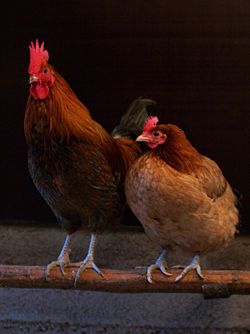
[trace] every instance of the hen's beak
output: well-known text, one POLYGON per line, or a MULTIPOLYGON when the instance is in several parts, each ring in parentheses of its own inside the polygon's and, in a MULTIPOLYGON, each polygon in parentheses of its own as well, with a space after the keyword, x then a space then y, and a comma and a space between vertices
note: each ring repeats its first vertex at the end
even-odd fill
POLYGON ((150 139, 146 136, 142 134, 143 135, 139 135, 136 139, 137 142, 148 142, 149 140, 150 139))
POLYGON ((35 75, 31 75, 29 78, 29 84, 34 83, 32 82, 37 82, 38 81, 38 77, 35 75))

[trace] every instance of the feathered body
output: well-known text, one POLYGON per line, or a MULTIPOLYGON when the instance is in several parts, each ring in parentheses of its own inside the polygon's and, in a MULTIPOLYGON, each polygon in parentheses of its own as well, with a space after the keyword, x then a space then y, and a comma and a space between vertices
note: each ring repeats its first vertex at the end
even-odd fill
POLYGON ((138 139, 147 143, 152 148, 137 160, 129 170, 126 180, 126 194, 128 203, 132 210, 144 227, 145 231, 150 238, 163 249, 172 248, 182 249, 186 252, 199 253, 207 253, 227 244, 235 235, 238 219, 237 200, 229 184, 226 180, 217 164, 212 160, 200 154, 190 143, 181 129, 174 125, 159 125, 153 124, 152 128, 145 131, 138 139))
POLYGON ((127 168, 140 153, 140 148, 136 142, 128 138, 121 138, 115 139, 90 117, 88 110, 76 97, 64 80, 54 70, 55 82, 49 96, 46 100, 35 100, 31 95, 29 98, 25 118, 25 133, 28 144, 28 163, 31 176, 36 186, 63 226, 67 231, 72 233, 83 224, 88 225, 91 231, 104 229, 107 225, 121 209, 123 194, 122 186, 127 168))
MULTIPOLYGON (((37 188, 54 213, 58 220, 70 236, 84 224, 93 233, 101 232, 111 223, 115 224, 121 216, 121 211, 125 204, 124 184, 126 172, 133 161, 138 157, 141 152, 139 145, 128 135, 124 137, 119 136, 119 130, 115 131, 117 139, 112 137, 103 127, 92 119, 88 110, 80 101, 64 79, 54 69, 48 62, 48 52, 36 42, 30 46, 30 63, 29 70, 31 87, 25 115, 24 127, 26 139, 28 144, 28 162, 30 174, 37 188)), ((151 100, 137 99, 124 116, 119 128, 121 129, 135 123, 138 129, 142 128, 147 116, 145 105, 151 104, 151 100)), ((65 259, 65 251, 60 255, 65 259)))

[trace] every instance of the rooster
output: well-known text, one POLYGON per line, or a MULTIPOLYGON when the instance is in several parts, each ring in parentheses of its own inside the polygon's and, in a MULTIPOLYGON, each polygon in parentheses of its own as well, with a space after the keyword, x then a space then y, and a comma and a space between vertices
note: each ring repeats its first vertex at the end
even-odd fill
POLYGON ((36 187, 55 215, 58 221, 65 230, 67 234, 62 250, 57 260, 49 264, 46 269, 47 279, 52 268, 58 265, 63 275, 65 267, 70 265, 70 244, 74 233, 85 225, 91 234, 88 254, 81 263, 75 278, 75 282, 86 268, 92 268, 102 276, 101 271, 94 262, 94 251, 97 234, 102 232, 111 224, 117 224, 122 211, 125 206, 124 183, 126 172, 130 165, 141 154, 141 149, 135 139, 141 131, 147 117, 146 107, 154 101, 140 98, 134 101, 129 109, 111 135, 99 124, 93 120, 87 108, 77 97, 70 87, 62 77, 49 63, 49 56, 48 51, 44 49, 44 43, 40 44, 37 39, 35 44, 31 41, 30 50, 30 61, 28 70, 30 87, 30 95, 27 102, 24 123, 24 130, 28 148, 28 165, 30 174, 36 187))
POLYGON ((127 202, 135 215, 143 225, 146 233, 156 244, 161 246, 162 252, 155 264, 148 267, 147 272, 147 280, 152 284, 152 272, 158 267, 164 275, 172 275, 166 270, 167 266, 165 256, 168 248, 173 249, 181 249, 194 255, 192 262, 176 277, 176 281, 180 281, 189 271, 195 270, 199 277, 203 278, 200 263, 200 255, 214 250, 226 244, 234 237, 239 218, 237 206, 237 200, 230 186, 216 163, 196 150, 188 140, 182 130, 173 124, 158 125, 158 117, 149 117, 142 133, 136 140, 140 142, 145 142, 150 150, 136 160, 127 173, 125 188, 127 202))

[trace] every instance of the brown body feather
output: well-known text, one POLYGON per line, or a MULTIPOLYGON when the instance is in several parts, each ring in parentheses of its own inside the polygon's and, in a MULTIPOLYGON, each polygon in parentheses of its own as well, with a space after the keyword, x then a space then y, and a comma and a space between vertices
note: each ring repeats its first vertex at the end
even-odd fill
POLYGON ((166 135, 166 143, 146 153, 133 164, 128 173, 126 180, 126 194, 128 203, 134 213, 143 225, 147 234, 153 241, 164 249, 169 247, 173 248, 178 247, 186 251, 206 253, 226 244, 233 238, 238 222, 238 211, 236 207, 236 199, 230 186, 216 163, 198 152, 187 139, 183 131, 177 127, 169 124, 156 126, 155 130, 159 130, 166 135))
POLYGON ((91 231, 102 231, 108 223, 113 222, 120 214, 120 210, 125 204, 123 191, 124 178, 128 168, 140 152, 138 144, 129 138, 121 138, 115 139, 100 125, 92 119, 88 110, 78 99, 64 79, 58 73, 54 72, 55 84, 50 90, 49 96, 43 100, 37 100, 30 96, 27 105, 24 124, 25 134, 28 146, 29 171, 36 186, 63 226, 69 233, 73 233, 83 224, 87 225, 91 231))

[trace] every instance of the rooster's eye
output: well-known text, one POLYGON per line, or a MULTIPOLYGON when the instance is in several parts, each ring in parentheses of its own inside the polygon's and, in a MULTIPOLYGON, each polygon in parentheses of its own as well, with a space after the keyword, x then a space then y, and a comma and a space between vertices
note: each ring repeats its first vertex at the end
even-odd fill
POLYGON ((45 72, 45 75, 48 71, 46 67, 43 71, 44 74, 45 72))
POLYGON ((155 137, 159 136, 160 132, 159 134, 159 131, 154 131, 153 134, 153 136, 157 136, 155 137))

